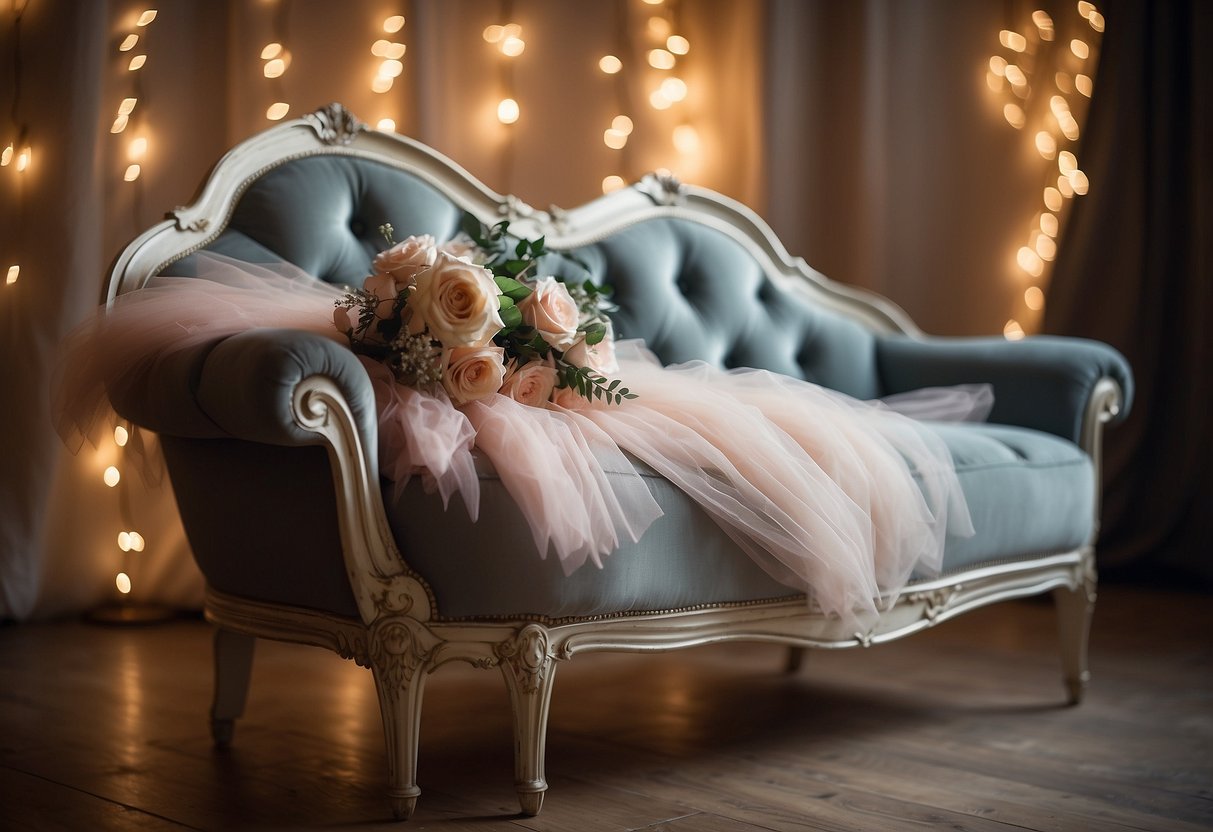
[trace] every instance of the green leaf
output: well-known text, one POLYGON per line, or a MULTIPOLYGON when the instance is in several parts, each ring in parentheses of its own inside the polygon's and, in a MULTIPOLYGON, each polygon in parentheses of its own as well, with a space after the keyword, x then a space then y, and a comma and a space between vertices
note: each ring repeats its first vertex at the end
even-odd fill
POLYGON ((509 273, 512 276, 516 275, 522 271, 527 267, 528 263, 527 261, 518 259, 509 260, 504 263, 504 267, 509 273))
POLYGON ((592 346, 598 344, 604 339, 606 332, 606 326, 599 322, 595 322, 585 326, 583 330, 585 333, 585 341, 587 345, 592 346))
POLYGON ((504 296, 509 298, 515 302, 523 300, 532 293, 532 290, 524 284, 510 277, 500 276, 496 276, 494 279, 497 286, 502 292, 504 296))
POLYGON ((502 307, 499 311, 500 316, 506 329, 512 329, 522 324, 522 313, 518 310, 516 306, 511 305, 507 307, 502 307))
POLYGON ((482 238, 484 229, 480 221, 471 212, 464 212, 461 221, 461 230, 474 240, 482 238))
POLYGON ((515 246, 515 257, 521 258, 529 251, 529 242, 525 239, 520 239, 515 246))
POLYGON ((541 236, 530 243, 530 250, 533 257, 537 257, 542 255, 544 251, 545 241, 545 236, 541 236))

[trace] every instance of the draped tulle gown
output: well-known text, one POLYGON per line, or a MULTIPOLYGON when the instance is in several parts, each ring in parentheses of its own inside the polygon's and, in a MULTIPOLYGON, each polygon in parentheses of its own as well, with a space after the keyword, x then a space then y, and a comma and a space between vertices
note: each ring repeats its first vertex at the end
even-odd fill
MULTIPOLYGON (((442 391, 422 392, 396 383, 386 366, 362 357, 378 404, 380 474, 399 485, 418 475, 447 502, 457 492, 474 523, 478 515, 479 481, 473 454, 486 456, 515 501, 535 543, 536 556, 557 556, 567 574, 589 562, 598 567, 623 540, 638 540, 662 512, 640 476, 629 456, 643 461, 695 500, 732 540, 776 580, 808 594, 826 613, 847 618, 873 612, 893 599, 914 572, 931 575, 941 567, 945 535, 972 535, 968 511, 947 448, 920 419, 979 419, 991 405, 988 387, 927 391, 892 402, 862 402, 810 383, 761 370, 721 370, 698 361, 664 368, 638 341, 618 346, 619 378, 639 396, 617 405, 594 402, 574 409, 529 407, 499 394, 456 408, 442 391)), ((198 259, 197 277, 155 277, 145 288, 123 295, 79 328, 67 342, 55 387, 57 428, 71 445, 97 429, 106 411, 106 386, 125 384, 170 353, 257 327, 298 328, 347 344, 332 324, 333 303, 345 292, 286 267, 263 267, 204 253, 198 259)))

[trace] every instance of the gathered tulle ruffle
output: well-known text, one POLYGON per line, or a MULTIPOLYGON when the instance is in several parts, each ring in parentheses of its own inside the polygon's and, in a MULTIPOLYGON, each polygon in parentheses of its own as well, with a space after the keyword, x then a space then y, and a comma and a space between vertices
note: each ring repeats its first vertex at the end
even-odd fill
MULTIPOLYGON (((619 376, 639 397, 617 406, 596 402, 574 410, 531 408, 498 394, 456 409, 442 391, 420 391, 397 384, 387 367, 363 357, 378 407, 379 471, 394 484, 393 499, 413 475, 448 502, 458 493, 473 522, 479 517, 480 477, 474 452, 488 459, 515 502, 541 557, 556 556, 567 575, 588 562, 597 566, 624 541, 637 541, 662 512, 628 455, 646 463, 692 498, 735 543, 776 580, 809 594, 824 612, 851 620, 893 600, 915 571, 928 575, 940 570, 946 535, 969 536, 973 529, 948 448, 921 420, 982 419, 991 406, 991 391, 985 386, 918 391, 881 402, 862 402, 806 382, 760 370, 721 370, 698 361, 666 369, 637 342, 618 344, 619 376)), ((156 277, 143 289, 122 296, 71 335, 55 388, 55 424, 69 446, 96 435, 108 412, 106 387, 126 385, 171 353, 258 327, 294 327, 347 343, 332 325, 333 304, 345 290, 322 283, 289 266, 263 267, 205 253, 198 257, 198 277, 156 277)))

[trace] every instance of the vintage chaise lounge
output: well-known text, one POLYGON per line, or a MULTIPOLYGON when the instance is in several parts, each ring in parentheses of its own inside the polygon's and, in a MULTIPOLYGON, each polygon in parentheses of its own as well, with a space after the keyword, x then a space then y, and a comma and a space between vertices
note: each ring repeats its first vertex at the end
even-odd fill
POLYGON ((290 261, 324 281, 359 286, 380 243, 378 225, 391 221, 399 238, 414 232, 452 238, 466 209, 488 224, 507 217, 521 236, 546 235, 549 249, 574 250, 596 279, 613 283, 619 332, 643 339, 667 363, 697 358, 719 365, 759 367, 798 376, 865 400, 925 386, 988 382, 997 399, 988 423, 940 424, 973 515, 976 537, 947 540, 943 577, 914 581, 888 611, 862 632, 826 616, 755 566, 695 504, 650 471, 644 471, 665 514, 637 544, 622 546, 605 563, 564 576, 554 558, 542 560, 491 468, 482 472, 482 522, 471 525, 462 509, 447 510, 414 479, 400 496, 379 480, 375 405, 366 373, 348 348, 300 331, 252 330, 159 363, 144 384, 111 393, 120 415, 159 433, 188 538, 207 583, 206 615, 217 627, 213 736, 227 743, 245 703, 254 636, 325 646, 372 669, 387 741, 390 798, 396 817, 409 817, 417 801, 416 762, 423 687, 429 672, 452 659, 502 671, 512 704, 516 741, 515 782, 524 813, 538 813, 543 802, 545 727, 557 664, 587 650, 660 651, 725 640, 777 641, 794 649, 864 647, 907 635, 985 604, 1052 591, 1059 617, 1063 676, 1070 700, 1077 703, 1087 682, 1086 647, 1096 584, 1093 547, 1098 527, 1102 425, 1128 409, 1132 376, 1123 358, 1103 344, 1064 338, 927 338, 889 301, 827 280, 788 253, 755 213, 721 195, 655 175, 574 210, 540 210, 490 191, 451 161, 407 138, 370 129, 336 104, 240 143, 216 165, 193 204, 176 210, 121 251, 109 275, 108 298, 136 289, 168 267, 183 274, 193 253, 204 248, 256 262, 290 261))

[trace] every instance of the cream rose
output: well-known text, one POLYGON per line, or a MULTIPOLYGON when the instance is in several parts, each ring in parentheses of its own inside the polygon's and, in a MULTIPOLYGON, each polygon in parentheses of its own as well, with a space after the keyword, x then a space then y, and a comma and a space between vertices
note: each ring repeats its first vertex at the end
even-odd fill
POLYGON ((598 343, 593 345, 588 345, 583 337, 564 353, 563 357, 565 361, 575 366, 586 367, 601 374, 608 375, 618 373, 619 367, 616 355, 612 327, 608 321, 605 337, 598 343))
POLYGON ((438 251, 433 267, 418 273, 408 304, 412 314, 408 329, 412 333, 417 333, 428 327, 431 336, 448 348, 485 346, 504 325, 500 316, 498 297, 501 293, 488 270, 438 251))
POLYGON ((455 405, 462 405, 485 397, 497 392, 501 388, 504 377, 504 350, 499 347, 457 347, 443 352, 442 385, 455 405))
POLYGON ((553 348, 563 351, 573 345, 578 336, 579 310, 564 284, 553 277, 543 277, 535 281, 532 293, 517 304, 525 322, 536 329, 543 339, 553 348))
POLYGON ((520 366, 512 362, 508 369, 500 389, 501 394, 509 397, 522 404, 535 407, 542 407, 550 398, 558 378, 556 370, 549 362, 532 361, 520 366))
POLYGON ((380 253, 374 258, 373 267, 377 273, 391 275, 395 282, 397 292, 412 284, 418 273, 428 268, 434 264, 438 250, 435 237, 428 235, 411 236, 387 250, 380 253))

